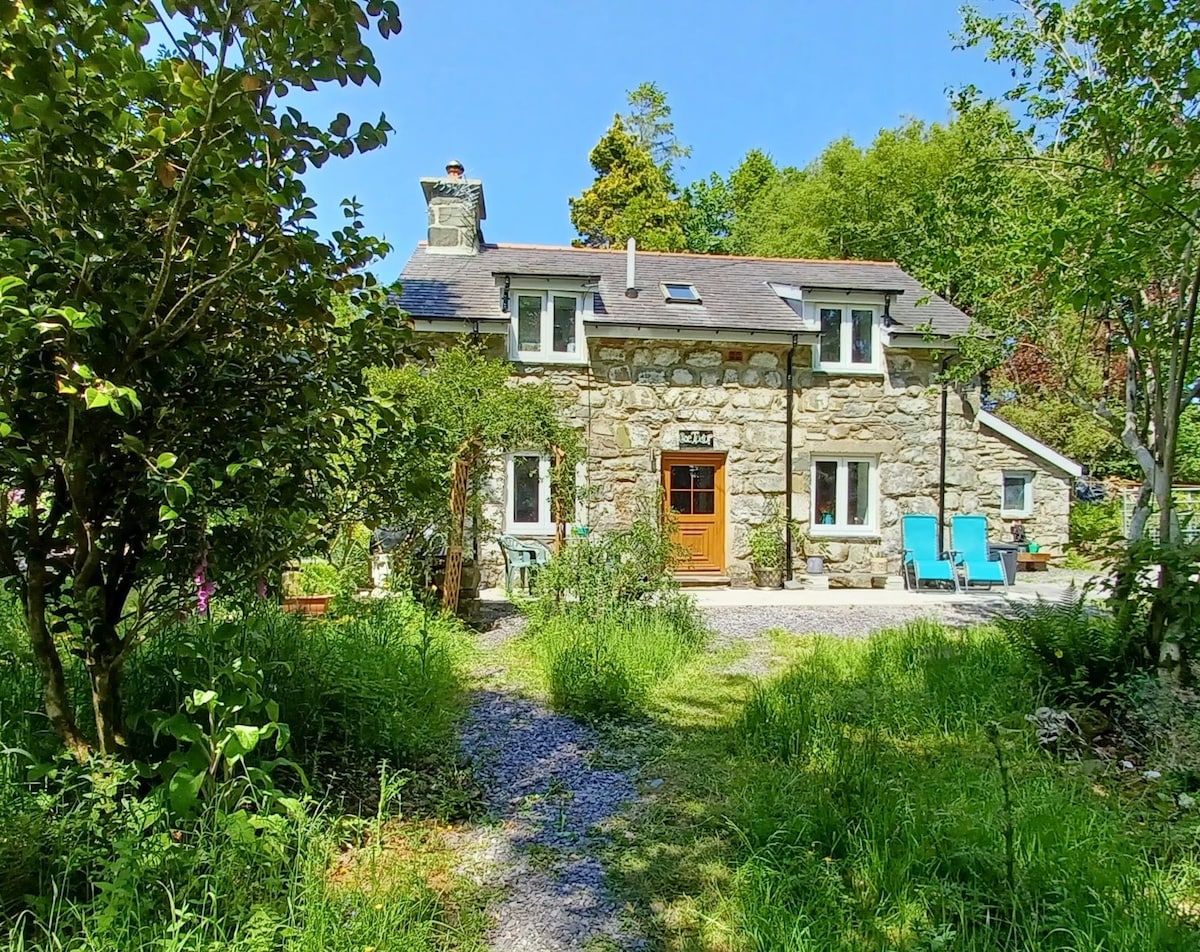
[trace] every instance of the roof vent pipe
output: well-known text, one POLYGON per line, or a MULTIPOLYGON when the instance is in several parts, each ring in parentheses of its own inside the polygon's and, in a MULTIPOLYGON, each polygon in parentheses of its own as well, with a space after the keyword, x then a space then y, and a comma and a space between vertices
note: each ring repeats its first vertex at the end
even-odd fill
POLYGON ((625 293, 628 298, 635 298, 639 295, 636 285, 636 238, 630 237, 627 242, 627 262, 626 289, 625 293))

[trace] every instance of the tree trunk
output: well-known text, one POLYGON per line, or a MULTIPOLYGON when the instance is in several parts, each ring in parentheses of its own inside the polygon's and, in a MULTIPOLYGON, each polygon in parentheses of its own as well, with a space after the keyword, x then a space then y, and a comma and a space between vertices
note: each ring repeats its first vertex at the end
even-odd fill
POLYGON ((45 587, 45 568, 40 565, 29 565, 25 596, 26 624, 37 663, 42 675, 44 700, 48 718, 69 753, 79 761, 86 760, 90 753, 90 746, 78 727, 68 695, 62 663, 52 634, 49 630, 46 620, 45 587))
POLYGON ((126 750, 124 731, 122 693, 122 666, 109 657, 100 657, 89 661, 88 670, 91 684, 92 704, 95 719, 99 749, 103 755, 123 755, 126 750))

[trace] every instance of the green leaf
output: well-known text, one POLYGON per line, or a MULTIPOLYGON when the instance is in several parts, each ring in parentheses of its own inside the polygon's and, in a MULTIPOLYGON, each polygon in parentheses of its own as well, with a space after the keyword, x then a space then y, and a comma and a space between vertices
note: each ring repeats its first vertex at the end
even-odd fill
POLYGON ((181 767, 172 773, 168 782, 168 798, 172 810, 177 816, 188 817, 193 813, 206 775, 203 771, 181 767))
POLYGON ((159 455, 156 462, 156 467, 160 469, 169 469, 174 467, 177 461, 177 456, 169 452, 164 452, 159 455))
POLYGON ((331 134, 340 137, 345 136, 349 128, 351 121, 351 117, 344 113, 339 113, 335 119, 330 125, 329 130, 331 134))

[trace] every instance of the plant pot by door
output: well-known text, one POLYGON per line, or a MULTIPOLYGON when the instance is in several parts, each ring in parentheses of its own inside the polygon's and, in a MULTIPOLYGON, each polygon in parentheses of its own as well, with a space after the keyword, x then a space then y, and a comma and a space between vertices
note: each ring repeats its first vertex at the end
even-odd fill
POLYGON ((756 586, 760 588, 778 589, 782 586, 783 578, 783 568, 780 566, 769 568, 765 568, 754 566, 753 570, 756 586))
POLYGON ((806 561, 806 570, 808 575, 824 575, 824 556, 809 556, 806 561))

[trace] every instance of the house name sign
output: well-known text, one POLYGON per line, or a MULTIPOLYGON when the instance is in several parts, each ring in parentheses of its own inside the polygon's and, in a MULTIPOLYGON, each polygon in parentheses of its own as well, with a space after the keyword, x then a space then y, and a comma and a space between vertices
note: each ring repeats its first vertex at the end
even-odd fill
POLYGON ((715 444, 713 430, 680 430, 678 437, 678 448, 713 448, 715 444))

